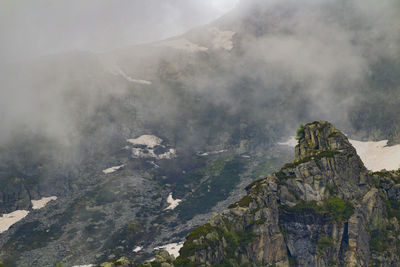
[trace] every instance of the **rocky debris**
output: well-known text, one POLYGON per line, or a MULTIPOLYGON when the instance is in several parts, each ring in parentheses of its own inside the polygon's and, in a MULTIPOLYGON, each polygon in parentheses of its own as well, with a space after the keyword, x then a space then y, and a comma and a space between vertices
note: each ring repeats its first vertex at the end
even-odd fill
POLYGON ((197 228, 186 237, 186 241, 180 251, 180 255, 172 264, 167 259, 168 266, 343 266, 398 266, 400 262, 398 254, 400 207, 399 199, 400 171, 371 173, 367 171, 355 150, 344 135, 327 122, 319 121, 300 127, 298 133, 299 142, 295 149, 295 160, 283 166, 281 170, 265 178, 254 182, 246 188, 248 194, 235 203, 229 206, 229 210, 215 216, 207 223, 197 228))

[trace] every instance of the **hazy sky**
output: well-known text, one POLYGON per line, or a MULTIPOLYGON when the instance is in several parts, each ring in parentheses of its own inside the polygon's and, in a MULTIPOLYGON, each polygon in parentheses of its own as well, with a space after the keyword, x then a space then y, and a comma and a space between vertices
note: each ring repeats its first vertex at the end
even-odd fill
POLYGON ((194 26, 204 24, 222 15, 235 6, 238 0, 102 0, 0 0, 0 58, 4 61, 19 60, 24 58, 74 49, 99 51, 111 49, 115 47, 152 41, 182 33, 194 26))

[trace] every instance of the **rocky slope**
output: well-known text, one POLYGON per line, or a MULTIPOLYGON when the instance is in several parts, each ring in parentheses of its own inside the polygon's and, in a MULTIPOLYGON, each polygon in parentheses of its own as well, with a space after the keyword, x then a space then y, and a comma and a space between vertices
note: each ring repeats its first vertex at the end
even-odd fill
POLYGON ((295 158, 293 162, 284 165, 282 169, 266 178, 252 183, 246 189, 248 194, 239 201, 229 206, 229 210, 214 216, 208 223, 201 226, 188 235, 179 256, 175 261, 165 256, 157 258, 155 262, 143 264, 146 266, 207 266, 398 266, 400 262, 399 255, 400 171, 371 173, 367 170, 346 137, 325 120, 311 123, 299 128, 298 133, 299 142, 295 150, 295 158))
MULTIPOLYGON (((373 5, 360 0, 342 1, 280 1, 246 0, 230 13, 209 25, 195 29, 183 35, 156 43, 129 47, 99 54, 77 51, 26 62, 14 63, 0 72, 1 87, 10 94, 3 101, 18 99, 17 103, 3 113, 3 108, 11 105, 0 105, 2 131, 0 141, 0 215, 20 209, 31 211, 27 217, 0 235, 0 259, 8 266, 52 266, 59 262, 66 266, 104 262, 126 256, 138 262, 154 256, 153 248, 172 242, 180 242, 189 231, 208 220, 210 212, 222 210, 226 205, 241 198, 245 184, 268 174, 288 159, 273 146, 299 123, 322 118, 333 122, 359 140, 388 139, 393 143, 400 140, 399 94, 400 78, 399 33, 393 25, 399 25, 398 4, 373 5), (125 142, 143 135, 155 135, 167 142, 154 150, 125 142), (55 195, 59 199, 41 211, 33 211, 31 201, 55 195), (169 194, 183 200, 175 210, 165 210, 169 194), (169 159, 163 158, 167 148, 176 150, 176 157, 169 159), (123 165, 119 171, 105 175, 104 170, 123 165), (132 251, 137 247, 144 247, 138 252, 132 251), (340 37, 333 43, 332 36, 340 37)), ((305 164, 315 149, 305 147, 299 151, 296 160, 299 164, 278 172, 276 179, 288 176, 286 185, 277 184, 281 193, 272 196, 282 198, 284 207, 290 207, 302 200, 323 202, 330 199, 325 191, 326 185, 319 182, 318 166, 305 164), (311 171, 316 183, 296 181, 292 172, 298 167, 304 176, 311 171)), ((345 167, 352 170, 348 173, 338 165, 329 174, 337 180, 327 185, 333 190, 348 176, 360 177, 360 189, 356 180, 342 185, 339 197, 349 200, 353 197, 365 195, 375 178, 364 169, 354 169, 358 161, 351 159, 345 167)), ((318 165, 331 164, 332 159, 340 158, 340 153, 316 154, 318 165)), ((398 191, 390 188, 392 197, 398 191)), ((350 147, 345 149, 350 154, 354 152, 350 147)), ((395 215, 396 205, 390 206, 395 215)), ((237 207, 235 213, 245 209, 237 207)))

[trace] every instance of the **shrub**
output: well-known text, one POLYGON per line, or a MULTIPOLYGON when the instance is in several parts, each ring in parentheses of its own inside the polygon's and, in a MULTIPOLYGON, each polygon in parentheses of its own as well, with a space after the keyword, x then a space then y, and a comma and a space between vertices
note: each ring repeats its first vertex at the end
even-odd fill
POLYGON ((330 216, 332 220, 339 222, 340 221, 347 221, 354 213, 354 207, 350 202, 343 200, 338 197, 332 197, 330 198, 324 202, 324 208, 330 216))
POLYGON ((328 199, 324 202, 322 206, 319 206, 316 201, 306 201, 302 200, 293 207, 286 206, 282 206, 283 209, 288 212, 303 213, 328 214, 333 221, 340 222, 347 221, 354 213, 354 209, 353 205, 349 202, 341 199, 335 196, 328 199))

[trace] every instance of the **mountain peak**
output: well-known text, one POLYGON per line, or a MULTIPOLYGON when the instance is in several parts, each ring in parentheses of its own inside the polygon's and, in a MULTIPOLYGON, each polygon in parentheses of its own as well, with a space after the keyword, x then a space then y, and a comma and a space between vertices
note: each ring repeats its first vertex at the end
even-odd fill
POLYGON ((331 124, 325 121, 314 121, 316 122, 309 123, 305 125, 301 125, 297 131, 297 139, 300 141, 296 147, 295 160, 302 160, 308 157, 313 156, 322 152, 333 151, 348 151, 355 154, 355 150, 350 143, 346 136, 338 130, 331 124))

